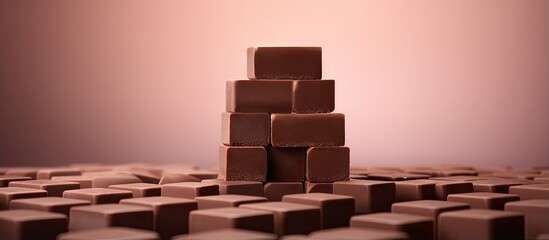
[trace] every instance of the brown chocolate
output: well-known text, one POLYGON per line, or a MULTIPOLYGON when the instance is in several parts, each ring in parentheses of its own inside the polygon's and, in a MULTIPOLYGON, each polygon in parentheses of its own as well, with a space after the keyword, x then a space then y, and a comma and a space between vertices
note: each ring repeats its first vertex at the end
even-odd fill
POLYGON ((236 147, 232 146, 227 146, 221 145, 219 151, 219 178, 228 181, 258 181, 262 182, 266 181, 267 169, 267 154, 264 147, 248 146, 240 146, 236 147))
POLYGON ((10 187, 16 187, 36 189, 46 190, 48 192, 48 196, 55 197, 62 197, 65 190, 79 189, 80 185, 76 182, 55 181, 53 180, 28 180, 26 181, 14 181, 9 184, 10 187))
POLYGON ((489 180, 484 180, 472 181, 474 193, 475 192, 483 192, 504 193, 508 193, 511 186, 514 186, 521 185, 521 183, 517 181, 501 179, 487 179, 489 180))
POLYGON ((524 239, 524 214, 513 212, 507 212, 495 210, 475 209, 464 210, 445 212, 439 215, 438 235, 438 239, 454 239, 458 240, 473 239, 510 239, 517 240, 524 239))
POLYGON ((395 184, 391 182, 368 180, 352 180, 348 181, 341 181, 333 183, 333 193, 336 194, 351 196, 355 198, 355 213, 363 213, 384 212, 389 211, 395 199, 395 184))
POLYGON ((533 200, 516 201, 505 204, 505 211, 519 212, 525 215, 525 229, 526 239, 533 239, 537 236, 543 233, 549 233, 549 213, 549 199, 535 199, 533 200))
POLYGON ((109 227, 107 228, 103 228, 91 229, 85 230, 73 231, 66 233, 60 234, 57 240, 95 240, 99 239, 108 240, 118 240, 122 239, 133 240, 160 240, 158 233, 151 231, 133 228, 119 227, 109 227))
POLYGON ((367 175, 368 179, 374 180, 395 181, 415 180, 422 179, 428 179, 429 175, 420 174, 404 173, 375 173, 367 175))
POLYGON ((12 181, 18 181, 31 180, 31 178, 29 177, 24 177, 8 176, 0 175, 0 187, 8 187, 9 183, 12 181))
POLYGON ((503 210, 505 204, 512 201, 516 201, 520 200, 519 196, 512 194, 495 193, 487 192, 473 192, 471 193, 451 194, 447 196, 447 201, 468 203, 472 208, 482 209, 486 209, 503 210))
POLYGON ((329 194, 333 193, 333 183, 313 183, 305 181, 304 183, 304 187, 305 193, 329 193, 329 194))
POLYGON ((99 188, 87 188, 85 189, 68 190, 63 192, 63 197, 66 198, 78 199, 90 201, 93 204, 101 204, 118 203, 122 199, 128 198, 132 198, 132 192, 124 190, 113 189, 99 188))
POLYGON ((153 213, 151 209, 146 207, 129 205, 115 204, 99 204, 101 205, 80 206, 71 208, 69 222, 69 227, 70 231, 86 229, 101 228, 114 226, 135 228, 149 230, 153 230, 153 213))
POLYGON ((201 179, 191 176, 187 174, 181 173, 163 173, 163 174, 159 182, 160 185, 169 184, 169 183, 188 182, 199 182, 202 180, 201 179))
POLYGON ((351 218, 350 223, 351 227, 372 228, 384 230, 395 230, 404 232, 408 234, 410 240, 430 240, 434 239, 434 230, 433 221, 431 218, 417 215, 398 213, 375 213, 371 214, 358 215, 351 218))
POLYGON ((263 81, 235 80, 226 82, 226 112, 232 112, 255 113, 292 113, 292 94, 293 82, 276 80, 272 81, 267 80, 263 81))
POLYGON ((395 182, 396 186, 396 202, 412 201, 417 200, 422 200, 435 199, 436 197, 435 192, 435 188, 437 181, 425 180, 412 180, 408 181, 401 181, 395 182))
POLYGON ((267 180, 274 182, 280 182, 305 181, 305 164, 306 154, 307 148, 289 148, 267 147, 266 149, 268 154, 267 163, 267 180))
POLYGON ((34 240, 38 239, 43 240, 55 240, 57 235, 67 231, 67 218, 64 214, 53 213, 42 211, 18 209, 16 210, 12 210, 0 211, 0 229, 1 239, 10 240, 34 240))
POLYGON ((312 147, 335 146, 343 146, 345 143, 345 118, 344 114, 336 113, 324 113, 322 114, 271 114, 271 144, 275 147, 312 147))
POLYGON ((222 114, 222 143, 226 145, 235 146, 266 146, 269 144, 270 136, 270 117, 268 113, 230 113, 226 112, 222 114))
POLYGON ((306 80, 302 81, 293 81, 293 113, 329 113, 334 111, 335 107, 335 84, 334 80, 309 81, 306 80))
POLYGON ((79 169, 73 168, 49 168, 47 169, 41 169, 37 171, 37 179, 40 180, 50 180, 52 177, 57 176, 76 176, 81 175, 81 171, 79 169))
POLYGON ((311 239, 318 240, 331 240, 335 239, 356 240, 407 240, 409 239, 407 234, 399 231, 383 230, 364 228, 336 228, 332 229, 317 231, 310 234, 311 239))
POLYGON ((270 201, 281 201, 283 196, 287 195, 288 194, 294 194, 303 193, 303 184, 300 182, 268 182, 264 184, 264 196, 270 201))
POLYGON ((111 185, 107 188, 113 189, 126 190, 132 192, 133 197, 136 198, 145 197, 160 196, 161 194, 161 186, 156 184, 146 183, 130 183, 132 184, 127 184, 111 185))
POLYGON ((32 198, 41 197, 47 197, 47 193, 45 190, 31 189, 27 188, 11 187, 2 187, 4 188, 0 188, 0 210, 8 209, 9 207, 10 201, 14 200, 15 199, 32 198))
POLYGON ((194 233, 186 235, 175 236, 172 240, 217 240, 222 239, 255 240, 275 240, 279 238, 276 235, 262 232, 240 229, 229 228, 223 229, 194 233))
POLYGON ((226 194, 224 195, 217 195, 197 197, 195 199, 198 203, 198 208, 201 209, 219 208, 232 207, 238 207, 239 205, 249 203, 266 202, 267 198, 263 197, 243 195, 231 194, 226 194))
POLYGON ((52 180, 60 181, 64 181, 77 182, 80 184, 80 188, 106 188, 112 185, 122 184, 139 183, 143 182, 138 178, 134 176, 126 175, 86 175, 84 176, 70 176, 52 177, 52 180))
POLYGON ((217 179, 209 179, 201 181, 204 183, 213 183, 219 185, 219 194, 237 194, 242 195, 259 196, 263 198, 264 194, 263 183, 256 181, 228 181, 217 179))
POLYGON ((51 212, 60 213, 64 214, 68 216, 71 208, 77 206, 90 205, 90 201, 82 200, 65 198, 57 197, 41 197, 37 198, 33 198, 12 200, 10 203, 10 209, 21 209, 38 210, 51 212))
POLYGON ((191 171, 187 172, 187 174, 193 177, 197 178, 201 180, 210 179, 217 179, 219 174, 218 175, 218 170, 220 169, 215 169, 215 172, 214 170, 208 171, 197 171, 199 170, 191 171))
POLYGON ((446 199, 449 194, 453 194, 464 193, 473 192, 473 186, 471 182, 446 181, 441 181, 435 185, 435 194, 437 199, 440 200, 446 200, 446 199))
POLYGON ((327 182, 344 181, 349 180, 350 151, 348 147, 312 147, 307 150, 306 165, 306 180, 309 182, 327 182))
POLYGON ((190 212, 189 221, 189 232, 193 233, 224 228, 234 228, 251 230, 265 232, 273 232, 273 214, 267 211, 229 207, 230 208, 219 208, 198 210, 190 212))
POLYGON ((303 80, 322 79, 322 51, 321 47, 251 47, 247 49, 247 74, 249 79, 288 79, 303 80))
POLYGON ((529 185, 511 186, 509 189, 509 193, 519 195, 521 200, 540 199, 549 199, 549 184, 531 184, 533 185, 529 185))
POLYGON ((193 199, 196 197, 200 196, 219 195, 219 189, 218 185, 213 183, 197 182, 183 182, 179 183, 174 183, 162 185, 161 190, 161 196, 182 198, 193 199))
POLYGON ((7 176, 28 177, 29 177, 32 179, 37 179, 37 173, 39 169, 35 168, 31 168, 23 167, 21 168, 13 168, 9 170, 8 169, 5 173, 6 177, 7 176))
POLYGON ((305 194, 297 194, 285 195, 282 199, 283 202, 287 202, 311 205, 319 207, 321 211, 321 215, 322 227, 323 229, 347 226, 349 225, 349 219, 355 214, 355 201, 353 197, 341 195, 322 193, 309 193, 305 194))

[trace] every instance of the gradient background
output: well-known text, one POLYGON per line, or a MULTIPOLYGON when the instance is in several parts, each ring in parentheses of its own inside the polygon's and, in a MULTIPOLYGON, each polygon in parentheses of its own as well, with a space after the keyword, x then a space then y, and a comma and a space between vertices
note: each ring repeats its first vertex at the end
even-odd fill
POLYGON ((53 165, 86 162, 192 162, 204 167, 217 166, 221 113, 224 109, 225 80, 246 78, 246 48, 250 46, 323 46, 323 78, 336 80, 336 112, 346 113, 347 146, 351 148, 352 165, 389 165, 450 164, 481 165, 504 164, 515 166, 549 164, 549 0, 381 1, 202 1, 21 1, 0 0, 0 165, 53 165))

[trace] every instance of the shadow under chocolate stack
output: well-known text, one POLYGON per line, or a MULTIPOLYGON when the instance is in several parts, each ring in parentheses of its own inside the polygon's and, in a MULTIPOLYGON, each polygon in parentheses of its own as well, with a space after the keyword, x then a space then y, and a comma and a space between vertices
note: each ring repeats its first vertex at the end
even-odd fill
POLYGON ((322 51, 320 47, 248 47, 248 80, 232 80, 226 82, 226 112, 222 114, 222 146, 220 146, 220 179, 230 181, 257 181, 264 182, 265 196, 271 200, 278 200, 285 194, 305 192, 331 192, 331 182, 349 180, 349 148, 343 146, 345 142, 344 114, 333 113, 335 106, 335 80, 322 80, 322 51))

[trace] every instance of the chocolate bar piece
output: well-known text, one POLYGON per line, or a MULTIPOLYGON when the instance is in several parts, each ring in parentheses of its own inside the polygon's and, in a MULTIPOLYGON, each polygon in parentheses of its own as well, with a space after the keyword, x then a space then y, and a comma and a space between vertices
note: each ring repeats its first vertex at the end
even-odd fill
POLYGON ((304 187, 305 193, 329 193, 329 194, 333 193, 333 183, 313 183, 306 181, 304 182, 305 186, 304 187))
POLYGON ((6 171, 5 174, 7 176, 27 177, 29 177, 32 179, 36 180, 37 178, 37 173, 39 169, 35 168, 29 168, 23 167, 25 168, 14 168, 6 171))
POLYGON ((266 181, 267 171, 267 154, 264 147, 246 146, 242 146, 234 147, 221 145, 219 152, 219 178, 228 181, 257 181, 262 182, 266 181))
POLYGON ((335 239, 356 240, 407 240, 409 239, 407 234, 403 232, 399 231, 383 230, 364 228, 336 228, 332 229, 317 231, 310 234, 310 237, 315 240, 331 240, 335 239))
POLYGON ((138 178, 134 176, 124 175, 86 175, 84 176, 68 176, 52 177, 52 180, 59 181, 63 181, 78 182, 81 189, 86 188, 107 188, 111 185, 123 184, 138 183, 143 182, 138 178))
POLYGON ((436 197, 435 192, 435 188, 437 181, 425 180, 412 180, 408 181, 401 181, 395 182, 396 186, 396 202, 412 201, 417 200, 422 200, 435 199, 436 197))
POLYGON ((251 47, 247 49, 247 73, 249 79, 292 79, 297 80, 322 79, 322 51, 321 47, 251 47))
POLYGON ((46 211, 51 212, 60 213, 64 214, 68 216, 70 212, 70 208, 75 206, 79 206, 90 205, 90 201, 82 200, 65 198, 57 197, 41 197, 37 198, 32 198, 12 200, 10 203, 10 209, 25 209, 46 211))
POLYGON ((2 239, 11 240, 33 240, 37 239, 44 240, 55 240, 57 235, 67 231, 67 218, 64 214, 53 213, 42 211, 17 209, 19 210, 12 210, 0 211, 0 231, 2 239))
POLYGON ((292 101, 293 81, 280 81, 276 80, 272 81, 267 80, 263 81, 235 80, 226 82, 226 112, 232 112, 255 113, 292 113, 292 101))
POLYGON ((509 193, 519 195, 521 200, 540 199, 549 199, 549 184, 531 184, 533 185, 529 185, 511 186, 509 189, 509 193))
POLYGON ((372 228, 384 230, 395 230, 404 232, 408 234, 411 240, 432 240, 434 236, 434 230, 433 221, 431 218, 417 215, 397 213, 374 213, 370 214, 358 215, 351 218, 350 223, 351 227, 357 227, 372 228))
POLYGON ((519 196, 512 194, 495 193, 487 192, 471 192, 473 193, 452 194, 447 196, 447 201, 456 202, 462 202, 470 204, 471 208, 486 209, 503 210, 506 203, 513 201, 518 201, 520 200, 519 196))
POLYGON ((189 223, 189 232, 193 233, 224 228, 234 228, 252 230, 271 233, 273 230, 273 214, 266 211, 260 211, 256 210, 230 207, 228 208, 219 208, 198 210, 190 212, 189 223))
POLYGON ((311 147, 334 146, 343 146, 345 143, 345 118, 343 114, 337 113, 326 113, 324 114, 271 114, 271 144, 275 147, 311 147))
POLYGON ((306 154, 307 148, 289 148, 267 147, 266 149, 268 154, 267 161, 267 180, 274 182, 286 182, 305 181, 305 164, 306 154))
POLYGON ((132 198, 132 192, 124 190, 113 189, 99 188, 87 188, 85 189, 68 190, 63 192, 63 197, 66 198, 78 199, 90 201, 93 204, 99 204, 118 203, 122 199, 128 198, 132 198))
POLYGON ((156 184, 146 183, 130 183, 132 184, 127 184, 111 185, 107 188, 113 189, 126 190, 132 192, 133 197, 136 198, 145 197, 160 196, 161 194, 161 186, 156 184))
POLYGON ((79 169, 73 168, 50 168, 48 169, 41 169, 37 171, 37 180, 49 180, 54 176, 76 176, 81 175, 81 171, 79 169))
POLYGON ((549 233, 549 213, 549 200, 545 199, 535 199, 533 200, 516 201, 505 204, 505 211, 519 212, 525 215, 525 227, 526 239, 533 239, 537 236, 543 233, 549 233))
POLYGON ((308 193, 306 194, 297 194, 287 195, 282 198, 282 202, 287 202, 311 205, 319 207, 321 212, 322 229, 341 227, 349 225, 349 219, 355 214, 355 201, 353 197, 341 195, 322 193, 308 193))
POLYGON ((164 173, 161 178, 159 182, 160 185, 169 184, 169 183, 188 182, 199 182, 202 180, 201 179, 191 176, 187 174, 181 173, 164 173))
POLYGON ((429 175, 420 174, 404 173, 374 173, 372 174, 368 174, 368 179, 374 180, 395 181, 403 181, 423 179, 428 179, 429 175))
POLYGON ((10 201, 14 200, 15 199, 32 198, 41 197, 47 197, 47 192, 44 190, 33 189, 14 187, 2 187, 4 188, 0 188, 0 210, 8 209, 9 207, 10 201))
POLYGON ((254 196, 258 196, 263 197, 264 195, 263 183, 256 181, 228 181, 217 179, 208 179, 201 182, 208 183, 213 183, 218 185, 220 194, 234 194, 254 196))
POLYGON ((201 209, 219 208, 232 207, 238 207, 239 205, 249 203, 266 202, 267 198, 263 197, 243 195, 231 194, 227 194, 225 195, 217 195, 197 197, 195 199, 198 203, 198 208, 201 209))
POLYGON ((355 213, 364 213, 385 212, 390 210, 395 198, 395 184, 391 182, 368 180, 352 180, 348 181, 341 181, 333 183, 333 193, 336 194, 351 196, 355 198, 355 213))
POLYGON ((222 114, 222 143, 226 145, 235 146, 266 146, 269 144, 270 132, 270 117, 268 113, 232 113, 226 112, 222 114))
POLYGON ((438 239, 453 239, 457 240, 484 239, 515 239, 517 240, 524 239, 524 214, 513 212, 507 212, 496 210, 472 209, 466 210, 452 211, 443 213, 439 215, 438 239))
POLYGON ((446 199, 449 194, 453 194, 464 193, 473 192, 473 186, 471 182, 446 181, 448 182, 441 181, 435 185, 435 194, 437 199, 440 200, 446 200, 446 199))
POLYGON ((106 228, 102 228, 92 229, 85 230, 73 231, 66 233, 61 234, 58 236, 58 240, 95 240, 99 239, 108 240, 119 240, 123 239, 132 240, 159 240, 160 238, 156 232, 152 231, 145 230, 132 228, 120 227, 110 227, 106 228))
POLYGON ((0 187, 8 187, 9 183, 12 181, 18 181, 31 180, 31 178, 29 177, 24 177, 8 176, 0 175, 0 187))
POLYGON ((334 80, 308 81, 306 80, 302 81, 293 81, 293 113, 302 113, 306 114, 311 113, 329 113, 334 111, 335 107, 335 84, 334 80))
POLYGON ((255 240, 275 240, 279 238, 276 235, 262 232, 240 229, 229 228, 223 229, 207 231, 189 234, 187 235, 182 235, 174 237, 172 240, 217 240, 222 239, 255 240))
POLYGON ((267 202, 265 203, 261 203, 243 204, 239 206, 239 208, 257 210, 270 212, 274 214, 274 233, 278 234, 279 236, 293 234, 308 234, 311 232, 321 229, 321 217, 320 208, 318 207, 303 204, 299 204, 284 202, 267 202))
POLYGON ((348 147, 312 147, 307 150, 306 165, 306 178, 308 182, 327 182, 344 181, 349 180, 350 151, 348 147))
POLYGON ((214 169, 216 170, 206 171, 198 171, 198 170, 186 172, 191 176, 197 178, 201 180, 210 179, 217 179, 219 174, 218 173, 218 169, 214 169))
POLYGON ((153 211, 154 222, 153 229, 154 230, 161 234, 162 239, 171 239, 174 235, 188 233, 189 217, 190 212, 197 209, 197 201, 188 199, 165 197, 142 197, 144 198, 125 199, 120 201, 120 204, 147 207, 153 211))
POLYGON ((101 205, 80 206, 71 208, 69 222, 69 230, 72 231, 77 230, 98 228, 115 226, 124 227, 128 227, 149 230, 153 230, 153 213, 150 208, 139 206, 116 204, 99 204, 101 205))
POLYGON ((264 184, 264 195, 268 200, 273 201, 281 201, 283 196, 289 194, 294 194, 303 193, 303 184, 300 182, 268 182, 264 184))
POLYGON ((500 179, 491 179, 487 180, 484 180, 472 181, 474 193, 475 192, 483 192, 504 193, 508 193, 511 186, 514 186, 521 185, 521 183, 517 181, 500 179))
POLYGON ((10 187, 16 187, 36 189, 46 190, 48 192, 48 196, 57 197, 62 197, 65 190, 79 189, 80 185, 76 182, 66 182, 62 181, 44 180, 29 180, 25 181, 14 181, 9 184, 10 187))
POLYGON ((183 182, 179 183, 174 183, 162 185, 161 196, 170 197, 193 199, 196 197, 200 196, 219 195, 219 189, 218 185, 213 183, 197 182, 183 182))

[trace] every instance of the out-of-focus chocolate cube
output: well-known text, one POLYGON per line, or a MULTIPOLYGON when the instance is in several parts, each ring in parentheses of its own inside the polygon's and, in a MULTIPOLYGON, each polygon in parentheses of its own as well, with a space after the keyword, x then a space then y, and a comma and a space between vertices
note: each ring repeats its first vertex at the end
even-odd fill
POLYGON ((70 208, 78 206, 90 205, 90 201, 75 199, 56 197, 41 197, 39 198, 18 199, 10 201, 10 209, 24 209, 45 211, 65 214, 68 216, 70 212, 70 208))
POLYGON ((3 187, 8 187, 9 183, 13 181, 18 181, 31 180, 31 178, 29 177, 24 177, 8 176, 0 175, 0 188, 3 187))
POLYGON ((47 192, 44 190, 33 189, 14 187, 2 187, 4 188, 0 188, 0 210, 8 209, 9 207, 10 201, 14 200, 15 199, 32 198, 41 197, 47 197, 47 192))
POLYGON ((401 181, 395 182, 396 186, 396 202, 412 201, 417 200, 423 200, 436 199, 435 188, 437 181, 425 180, 412 180, 408 181, 401 181))
POLYGON ((306 165, 306 180, 309 182, 327 182, 344 181, 349 180, 349 176, 350 152, 348 147, 312 147, 307 150, 306 165))
POLYGON ((289 148, 267 147, 266 149, 268 154, 267 161, 268 168, 267 169, 267 180, 274 182, 284 182, 305 181, 305 164, 306 154, 307 148, 289 148))
POLYGON ((81 171, 79 169, 75 168, 50 168, 46 169, 41 169, 37 171, 37 180, 50 180, 52 177, 57 176, 76 176, 81 175, 81 171))
POLYGON ((335 84, 334 80, 309 81, 303 80, 305 81, 294 81, 293 86, 293 113, 329 113, 335 110, 335 84))
POLYGON ((90 201, 93 204, 101 204, 118 203, 122 199, 128 198, 132 198, 132 192, 124 190, 113 189, 101 188, 87 188, 85 189, 67 190, 63 192, 63 197, 66 198, 78 199, 90 201))
POLYGON ((139 206, 116 204, 99 204, 101 205, 82 206, 74 207, 70 209, 69 228, 70 231, 86 229, 101 228, 114 226, 135 228, 149 230, 153 230, 153 213, 150 208, 139 206))
POLYGON ((193 233, 224 228, 234 228, 252 230, 264 232, 273 232, 273 214, 267 211, 229 207, 230 208, 217 208, 192 211, 189 218, 189 232, 193 233))
POLYGON ((223 180, 232 181, 256 181, 265 182, 267 174, 267 154, 264 147, 252 146, 240 146, 236 147, 232 146, 227 146, 221 145, 219 152, 219 178, 223 180))
POLYGON ((344 114, 338 113, 326 113, 324 114, 271 114, 271 145, 275 147, 311 147, 334 146, 343 146, 345 143, 345 119, 344 114))
POLYGON ((230 113, 226 112, 222 114, 222 143, 226 145, 235 146, 266 146, 269 144, 270 132, 270 117, 268 113, 230 113))
POLYGON ((67 218, 64 214, 53 213, 42 211, 18 209, 16 210, 12 210, 0 211, 0 234, 1 239, 12 240, 34 240, 38 239, 43 240, 55 240, 57 235, 67 231, 67 218))
POLYGON ((161 190, 161 196, 182 198, 193 199, 196 197, 200 196, 219 195, 220 191, 218 185, 214 183, 198 182, 183 182, 179 183, 174 183, 162 185, 161 190))
POLYGON ((132 192, 134 198, 146 197, 159 196, 161 195, 161 186, 157 184, 145 183, 130 183, 132 184, 127 184, 111 185, 107 188, 116 189, 130 191, 132 192))
POLYGON ((83 230, 73 231, 66 233, 60 234, 57 239, 60 240, 84 240, 107 239, 111 239, 146 240, 159 240, 160 238, 157 232, 133 228, 119 227, 109 227, 107 228, 102 228, 83 230))
POLYGON ((519 212, 525 215, 525 225, 526 239, 533 239, 537 236, 543 233, 549 233, 549 199, 534 199, 532 200, 517 201, 506 203, 505 206, 505 211, 515 212, 519 212))
POLYGON ((433 221, 431 218, 417 215, 397 213, 374 213, 372 214, 357 215, 351 218, 350 223, 351 227, 355 227, 372 228, 386 230, 395 230, 404 232, 408 234, 411 240, 432 240, 434 236, 434 230, 433 221))
POLYGON ((524 239, 524 215, 517 212, 507 212, 496 210, 473 209, 469 210, 462 210, 440 213, 438 227, 438 239, 468 240, 475 239, 500 239, 519 240, 524 239))
POLYGON ((447 201, 456 202, 461 202, 468 203, 472 208, 481 209, 486 209, 503 210, 506 203, 513 201, 518 201, 520 200, 519 196, 512 194, 495 193, 487 192, 473 192, 471 193, 451 194, 447 196, 447 201))
POLYGON ((198 208, 201 209, 217 208, 234 207, 238 207, 239 205, 249 203, 266 202, 268 198, 256 196, 243 195, 233 194, 226 194, 224 195, 217 195, 197 197, 195 199, 198 203, 198 208))
POLYGON ((521 200, 538 199, 545 199, 549 200, 549 184, 533 184, 529 185, 512 186, 508 189, 510 194, 515 194, 520 196, 521 200))
POLYGON ((251 47, 247 49, 247 74, 249 79, 292 79, 297 80, 322 79, 322 51, 321 47, 251 47))
POLYGON ((311 205, 320 207, 321 212, 322 229, 348 226, 350 218, 355 214, 355 201, 353 197, 335 194, 319 193, 307 193, 305 194, 297 194, 287 195, 283 197, 282 201, 287 202, 311 205))
POLYGON ((46 190, 48 192, 48 196, 57 197, 62 197, 65 190, 79 189, 80 185, 76 182, 55 181, 51 180, 28 180, 26 181, 14 181, 9 184, 10 187, 16 187, 36 189, 46 190))
POLYGON ((369 213, 390 211, 392 205, 395 199, 395 184, 392 182, 369 180, 352 180, 348 181, 341 181, 333 183, 333 193, 336 194, 351 196, 355 198, 355 213, 369 213))
POLYGON ((240 229, 228 228, 223 229, 215 230, 194 233, 186 235, 175 236, 172 240, 211 240, 223 239, 254 240, 275 240, 279 238, 275 234, 271 234, 262 232, 240 229))
POLYGON ((406 233, 399 231, 387 230, 383 230, 364 228, 351 228, 344 227, 340 228, 337 228, 317 231, 310 234, 311 239, 319 240, 323 240, 342 239, 343 237, 347 240, 409 240, 408 236, 406 233))
POLYGON ((283 202, 269 202, 265 203, 261 203, 243 204, 238 207, 240 208, 271 212, 274 214, 274 233, 278 234, 279 236, 293 234, 308 234, 311 232, 321 229, 321 217, 320 208, 318 207, 308 205, 283 202))
POLYGON ((300 182, 268 182, 264 184, 264 194, 267 199, 271 201, 281 201, 283 196, 287 195, 288 194, 294 194, 303 193, 303 184, 300 182))
POLYGON ((437 199, 440 200, 446 200, 448 195, 450 194, 454 194, 463 193, 473 192, 473 184, 470 182, 448 181, 441 181, 435 184, 435 194, 437 199))
POLYGON ((291 81, 271 80, 261 81, 237 80, 233 80, 226 83, 226 112, 232 112, 255 113, 292 113, 292 94, 293 82, 291 81))

